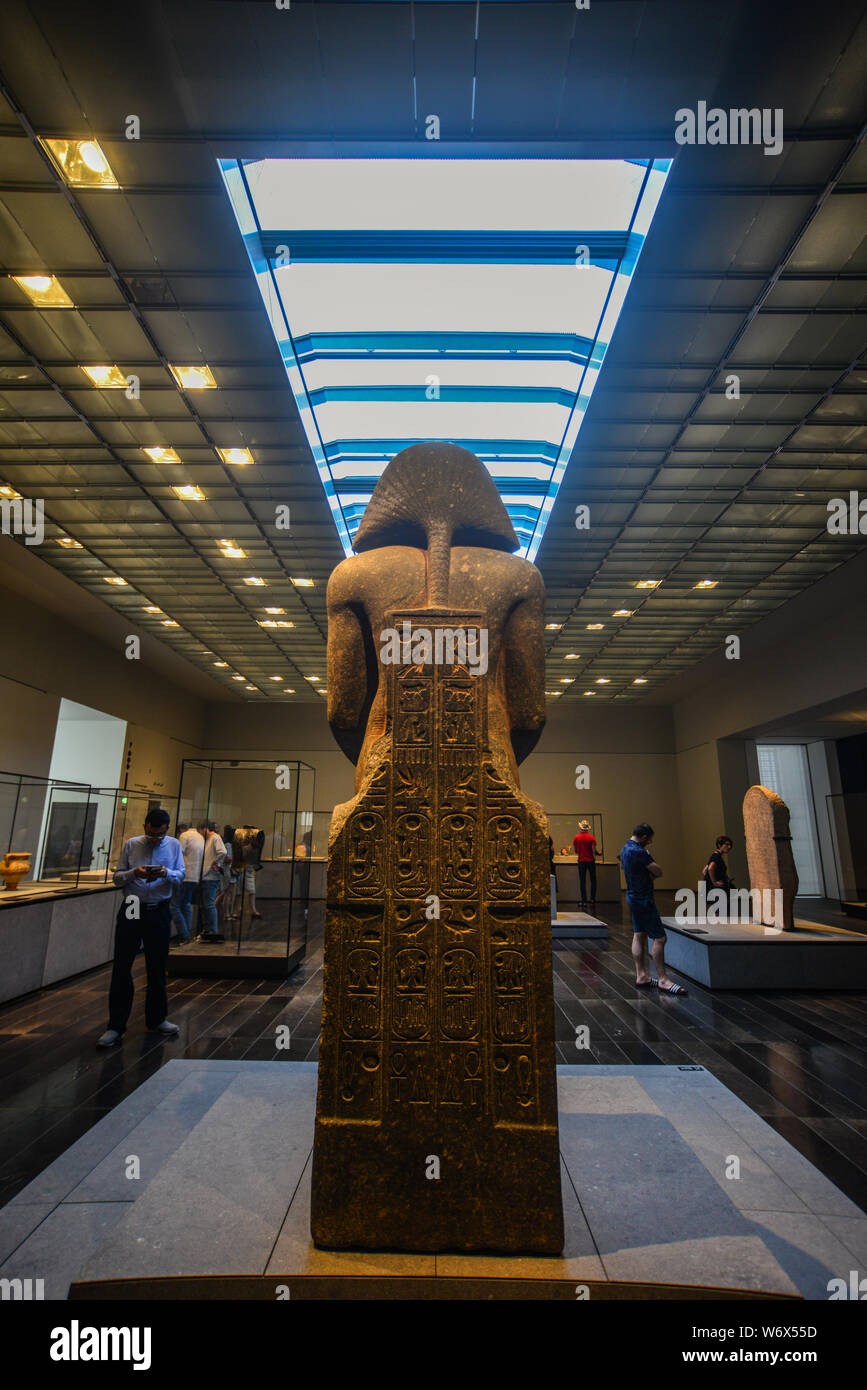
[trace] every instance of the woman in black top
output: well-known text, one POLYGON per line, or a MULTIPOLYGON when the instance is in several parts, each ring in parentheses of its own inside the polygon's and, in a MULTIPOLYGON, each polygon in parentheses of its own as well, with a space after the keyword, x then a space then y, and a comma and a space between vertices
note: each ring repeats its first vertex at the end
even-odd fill
POLYGON ((716 850, 711 856, 704 870, 703 877, 709 893, 714 890, 721 889, 727 893, 733 885, 732 881, 729 876, 724 856, 732 850, 732 842, 729 836, 722 835, 716 838, 716 850))

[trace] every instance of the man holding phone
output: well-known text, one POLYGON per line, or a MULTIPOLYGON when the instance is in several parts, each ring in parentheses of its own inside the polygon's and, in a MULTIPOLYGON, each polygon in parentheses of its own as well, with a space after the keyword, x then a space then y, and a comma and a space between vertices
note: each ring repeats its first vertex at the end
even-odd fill
POLYGON ((171 930, 170 904, 173 886, 184 880, 184 859, 178 840, 168 835, 169 815, 164 809, 148 811, 143 834, 126 840, 113 876, 114 882, 125 894, 116 919, 115 950, 109 997, 109 1020, 107 1029, 98 1040, 98 1046, 109 1047, 120 1042, 127 1025, 133 1002, 132 964, 139 949, 143 944, 147 971, 145 1014, 147 1029, 167 1036, 176 1036, 179 1030, 177 1025, 167 1020, 166 968, 171 930))

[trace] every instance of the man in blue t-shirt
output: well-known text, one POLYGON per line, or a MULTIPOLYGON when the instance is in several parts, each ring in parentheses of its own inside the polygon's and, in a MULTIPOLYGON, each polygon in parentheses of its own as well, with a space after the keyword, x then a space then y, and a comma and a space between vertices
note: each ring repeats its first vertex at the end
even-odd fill
POLYGON ((633 924, 632 954, 636 969, 636 985, 643 988, 656 987, 663 992, 674 995, 685 995, 688 991, 670 980, 665 969, 664 955, 665 931, 654 898, 654 880, 664 872, 654 860, 647 847, 653 839, 654 830, 648 823, 642 822, 637 825, 621 852, 620 859, 627 885, 626 897, 630 908, 633 924), (657 979, 651 978, 647 953, 648 936, 652 941, 651 952, 657 971, 657 979))

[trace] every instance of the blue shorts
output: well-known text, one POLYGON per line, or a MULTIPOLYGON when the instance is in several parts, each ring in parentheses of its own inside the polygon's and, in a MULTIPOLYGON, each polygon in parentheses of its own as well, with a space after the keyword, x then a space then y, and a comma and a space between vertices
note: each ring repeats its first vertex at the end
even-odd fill
POLYGON ((645 934, 652 939, 666 939, 666 933, 653 897, 644 896, 627 892, 626 898, 631 911, 633 922, 633 931, 645 934))

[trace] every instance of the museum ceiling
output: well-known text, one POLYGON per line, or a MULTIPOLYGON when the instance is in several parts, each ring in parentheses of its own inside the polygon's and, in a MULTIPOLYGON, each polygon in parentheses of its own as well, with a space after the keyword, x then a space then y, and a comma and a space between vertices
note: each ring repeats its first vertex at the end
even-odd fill
MULTIPOLYGON (((767 5, 593 0, 589 12, 564 3, 325 4, 206 0, 114 7, 54 2, 3 7, 0 25, 0 495, 45 500, 46 537, 39 556, 210 676, 215 698, 308 699, 325 684, 325 583, 345 549, 217 162, 298 156, 439 158, 444 155, 674 161, 536 556, 548 589, 548 686, 551 698, 652 701, 656 689, 853 556, 864 537, 827 533, 827 500, 866 490, 867 163, 864 81, 867 23, 862 3, 767 5), (781 109, 784 139, 778 155, 755 145, 677 145, 675 111, 706 106, 781 109), (427 140, 430 114, 438 118, 440 141, 427 140), (589 527, 576 528, 576 508, 589 508, 589 527), (279 506, 288 507, 289 529, 274 524, 279 506)), ((539 226, 557 228, 556 193, 539 226)), ((516 189, 515 227, 527 226, 516 189)))

